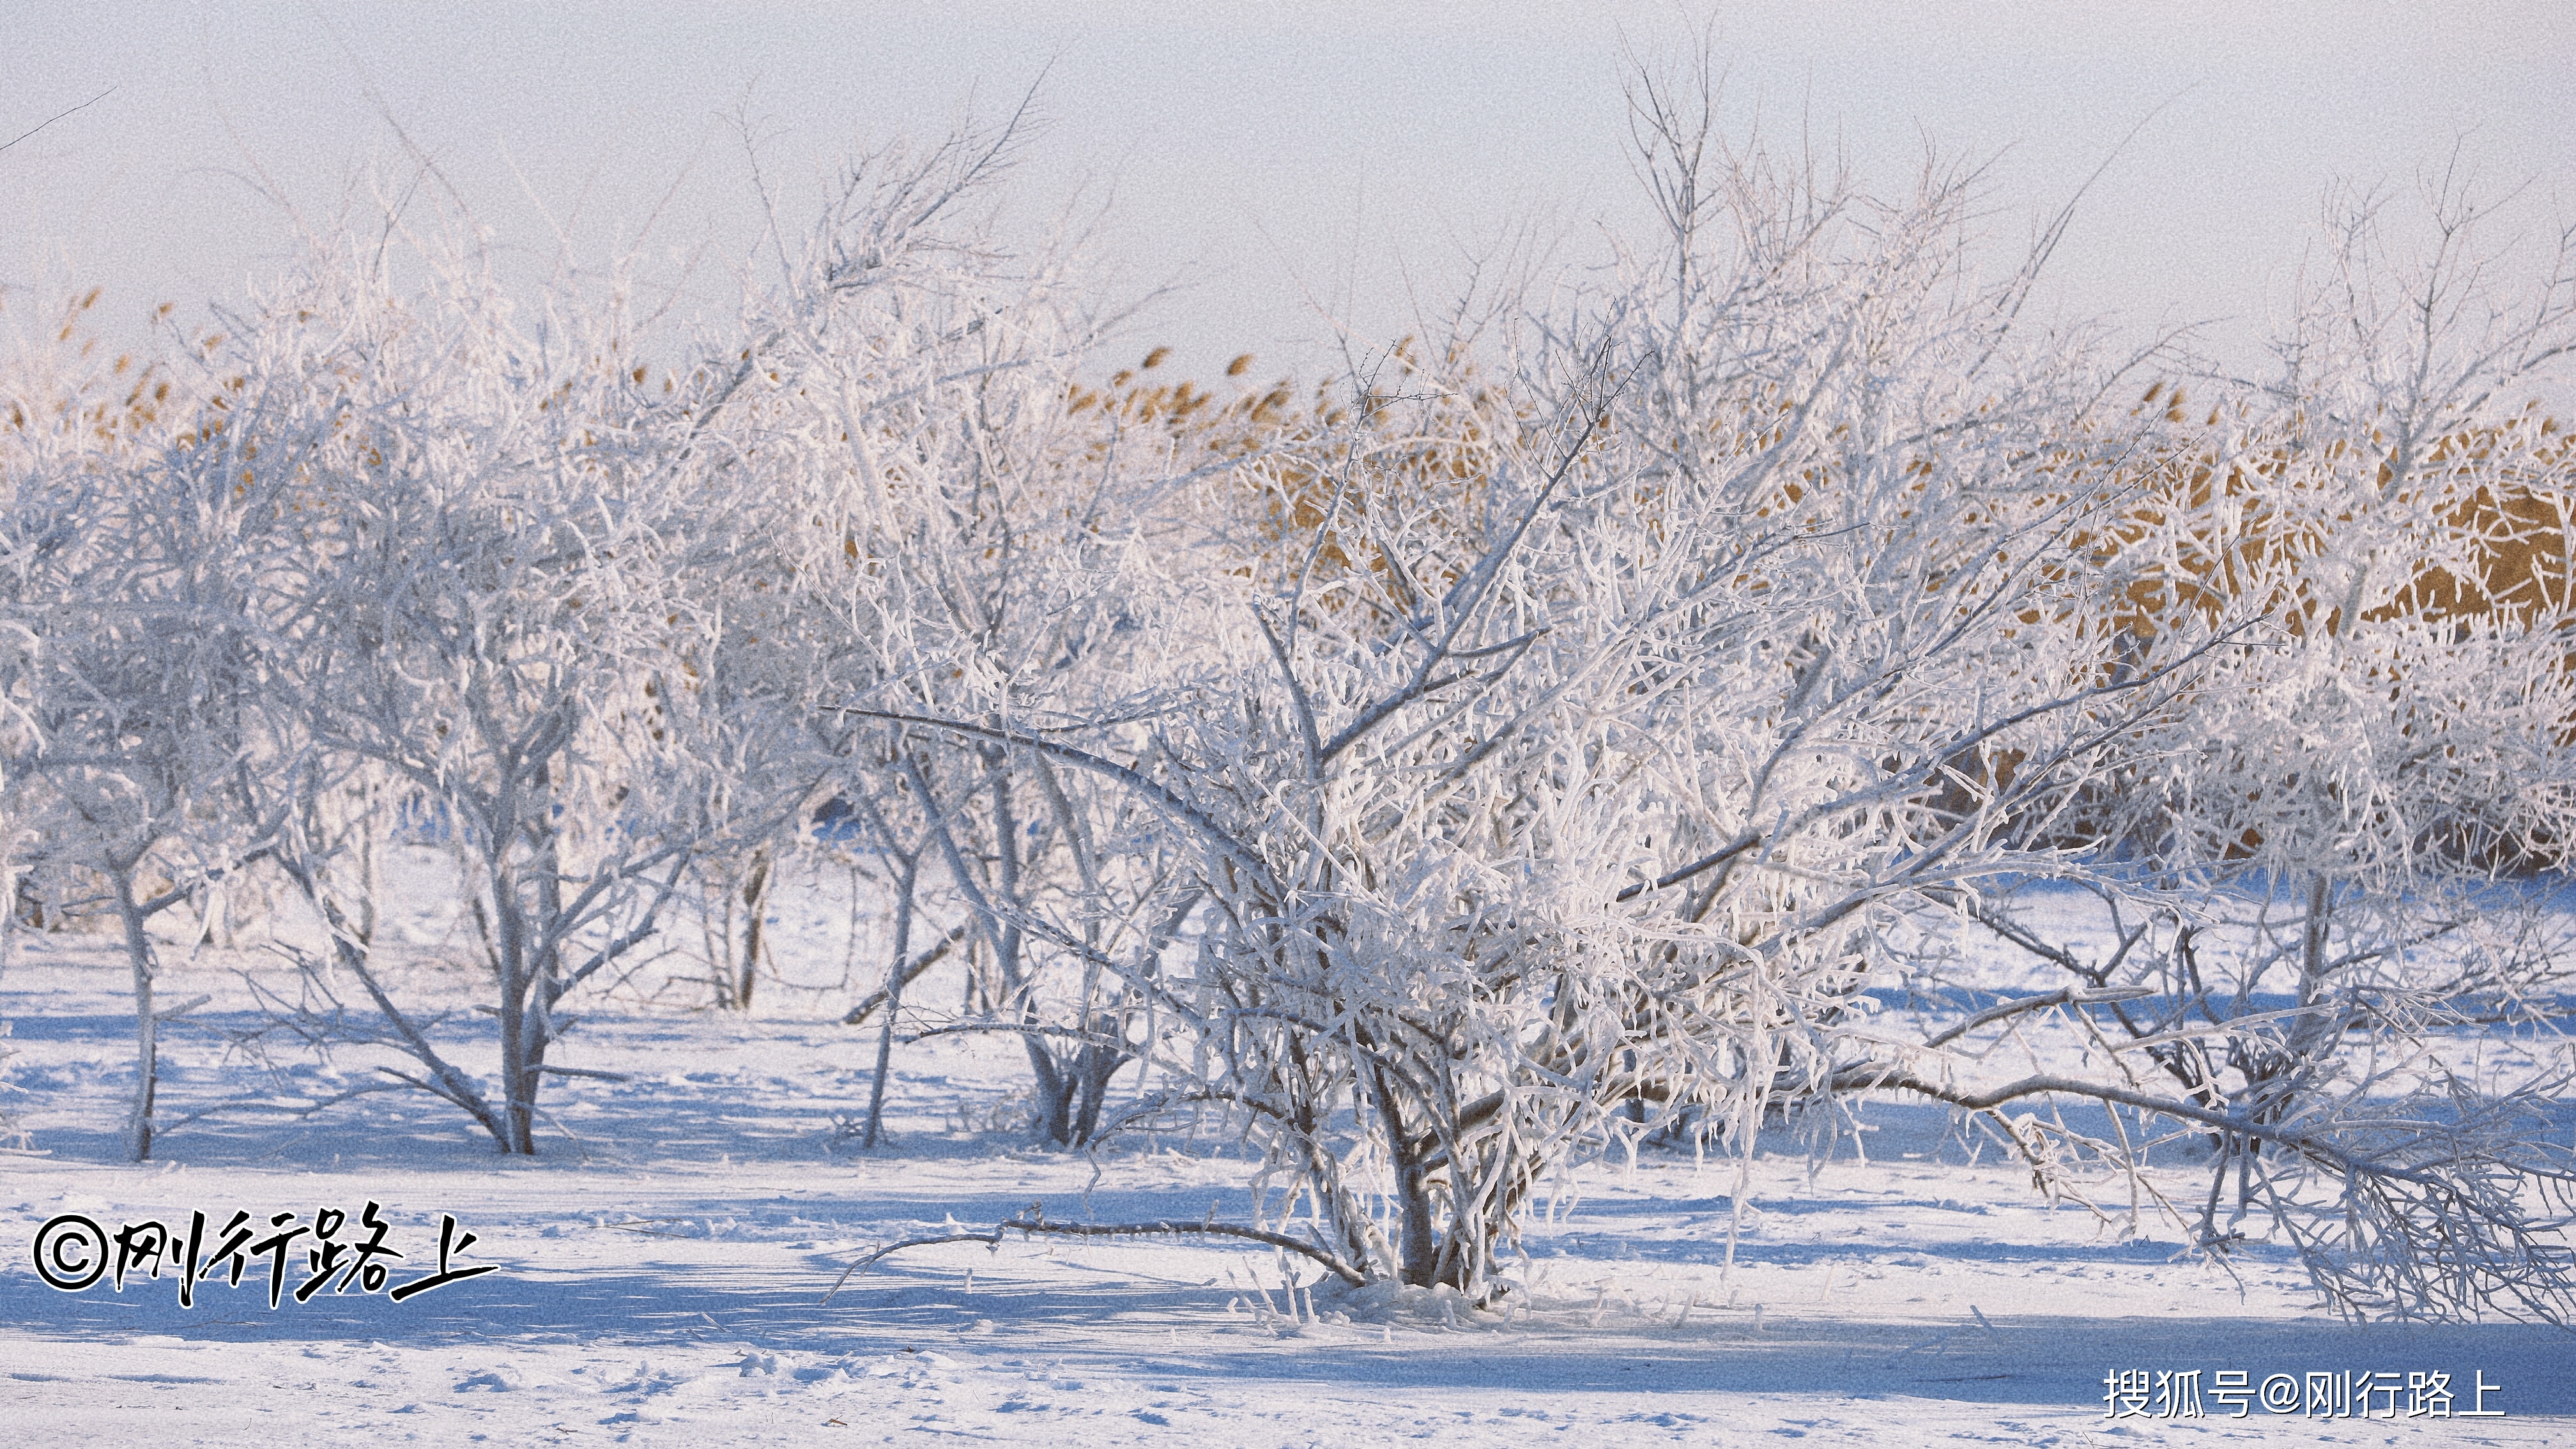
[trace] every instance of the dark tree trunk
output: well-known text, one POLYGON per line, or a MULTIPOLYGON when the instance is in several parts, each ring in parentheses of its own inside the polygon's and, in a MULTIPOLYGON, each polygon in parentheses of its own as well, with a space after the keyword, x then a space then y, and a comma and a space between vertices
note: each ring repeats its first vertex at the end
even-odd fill
POLYGON ((146 929, 147 914, 135 897, 131 865, 109 869, 132 972, 137 1048, 137 1081, 126 1133, 129 1160, 140 1163, 149 1159, 153 1141, 153 1112, 157 1092, 158 1046, 154 994, 157 960, 146 929))
POLYGON ((880 1139, 883 1105, 889 1080, 892 1046, 907 972, 917 876, 918 856, 902 857, 896 883, 896 921, 884 995, 884 1014, 881 1024, 873 1081, 862 1146, 873 1151, 880 1139))
POLYGON ((735 1010, 748 1011, 752 1005, 758 967, 764 947, 765 914, 772 881, 772 854, 765 844, 755 851, 749 876, 741 891, 741 899, 748 916, 730 1004, 735 1010))

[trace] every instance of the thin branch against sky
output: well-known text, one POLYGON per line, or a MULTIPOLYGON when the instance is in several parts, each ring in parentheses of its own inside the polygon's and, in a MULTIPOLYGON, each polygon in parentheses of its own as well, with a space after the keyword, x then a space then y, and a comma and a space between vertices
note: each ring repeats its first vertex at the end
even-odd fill
POLYGON ((88 100, 72 106, 5 143, 0 143, 0 151, 5 151, 71 115, 85 109, 112 94, 117 87, 110 86, 88 100))

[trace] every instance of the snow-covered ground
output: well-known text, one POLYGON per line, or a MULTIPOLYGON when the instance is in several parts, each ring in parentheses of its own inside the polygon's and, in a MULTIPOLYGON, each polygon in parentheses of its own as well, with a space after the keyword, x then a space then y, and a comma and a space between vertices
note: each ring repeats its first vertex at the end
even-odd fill
MULTIPOLYGON (((1268 1250, 1148 1242, 1015 1241, 909 1250, 824 1296, 854 1257, 896 1238, 993 1222, 1036 1202, 1054 1219, 1251 1218, 1246 1165, 1223 1141, 1125 1140, 1093 1157, 1034 1151, 1007 1125, 1018 1056, 995 1038, 949 1037, 901 1049, 889 1148, 863 1155, 841 1127, 864 1109, 875 1036, 839 1026, 842 913, 827 880, 782 907, 792 977, 750 1018, 621 995, 592 1000, 557 1062, 628 1077, 553 1081, 540 1159, 501 1159, 457 1112, 416 1093, 369 1094, 314 1113, 225 1109, 166 1132, 148 1166, 118 1160, 133 1042, 124 971, 103 938, 17 938, 0 985, 0 1017, 14 1022, 0 1103, 32 1141, 0 1156, 0 1443, 918 1443, 924 1435, 1049 1444, 1742 1444, 1779 1442, 2537 1444, 2576 1442, 2576 1338, 2538 1325, 2351 1328, 2321 1314, 2296 1264, 2258 1244, 2226 1270, 2185 1256, 2175 1224, 2040 1202, 2023 1168, 1962 1146, 1942 1112, 1889 1103, 1871 1110, 1866 1163, 1844 1148, 1820 1164, 1785 1133, 1749 1161, 1612 1154, 1563 1188, 1525 1238, 1527 1295, 1499 1316, 1430 1294, 1342 1296, 1268 1250), (270 1310, 267 1258, 251 1253, 239 1288, 212 1279, 182 1308, 173 1272, 63 1293, 40 1281, 33 1244, 51 1219, 224 1227, 236 1211, 307 1227, 334 1208, 346 1243, 372 1201, 395 1250, 388 1290, 432 1270, 442 1214, 474 1236, 449 1266, 498 1268, 406 1299, 326 1289, 300 1304, 301 1240, 270 1310), (2345 1395, 2360 1381, 2369 1418, 2306 1414, 2311 1382, 2345 1395), (2199 1417, 2158 1417, 2181 1382, 2197 1382, 2199 1417), (2297 1407, 2266 1410, 2263 1384, 2288 1374, 2297 1407), (2221 1374, 2245 1375, 2245 1417, 2221 1394, 2221 1374), (2434 1373, 2447 1375, 2449 1418, 2429 1412, 2434 1373)), ((160 1111, 165 1124, 225 1101, 316 1101, 370 1080, 365 1055, 270 1051, 277 1083, 233 1043, 260 1022, 237 967, 282 980, 272 956, 173 949, 162 999, 212 998, 173 1030, 160 1111)), ((432 973, 446 926, 427 904, 395 931, 432 973)))

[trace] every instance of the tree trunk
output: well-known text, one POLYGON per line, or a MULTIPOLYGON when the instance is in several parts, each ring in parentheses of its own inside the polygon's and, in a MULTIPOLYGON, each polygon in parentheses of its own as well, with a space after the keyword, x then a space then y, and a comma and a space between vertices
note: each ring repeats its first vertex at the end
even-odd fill
MULTIPOLYGON (((2299 1002, 2302 1007, 2314 1007, 2325 995, 2325 979, 2330 969, 2330 938, 2333 897, 2328 876, 2320 872, 2311 877, 2306 914, 2302 929, 2301 971, 2299 1002)), ((2301 1035, 2313 1030, 2313 1018, 2303 1018, 2301 1035)))
POLYGON ((109 870, 132 970, 137 1043, 137 1081, 126 1134, 129 1160, 136 1162, 148 1161, 152 1145, 154 1103, 157 1090, 157 1022, 154 1005, 154 980, 158 966, 146 929, 146 916, 135 898, 131 869, 111 866, 109 870))
POLYGON ((884 994, 885 1003, 867 1119, 862 1143, 863 1149, 874 1150, 880 1138, 883 1106, 890 1074, 891 1051, 906 977, 918 863, 917 856, 903 857, 896 887, 894 938, 884 994))
POLYGON ((491 885, 496 974, 499 980, 498 1014, 501 1033, 501 1073, 506 1134, 501 1147, 504 1154, 534 1155, 533 1120, 543 1048, 540 1024, 531 1020, 527 1005, 537 986, 524 904, 517 898, 517 883, 502 861, 491 861, 491 885))
MULTIPOLYGON (((1068 1145, 1081 1145, 1091 1142, 1096 1135, 1111 1081, 1117 1072, 1129 1059, 1126 1053, 1097 1043, 1086 1043, 1076 1058, 1074 1075, 1076 1089, 1075 1106, 1068 1145)), ((1090 1031, 1101 1032, 1116 1024, 1114 1016, 1103 1012, 1089 1024, 1090 1031)))
MULTIPOLYGON (((1023 1033, 1021 1039, 1030 1063, 1037 1102, 1037 1136, 1059 1147, 1072 1144, 1072 1095, 1076 1085, 1039 1034, 1023 1033)), ((1006 754, 996 749, 984 755, 992 771, 998 892, 1004 909, 1016 909, 1021 903, 1020 830, 1006 754)), ((1023 932, 1015 919, 996 920, 995 955, 1006 1007, 1015 1008, 1021 1025, 1038 1025, 1037 1008, 1022 966, 1023 932)))
POLYGON ((755 851, 749 876, 741 891, 741 898, 748 916, 731 1004, 734 1009, 747 1012, 752 1004, 758 966, 763 949, 765 916, 772 876, 772 859, 770 849, 765 845, 755 851))
POLYGON ((1375 1101, 1388 1141, 1389 1156, 1395 1171, 1395 1193, 1401 1217, 1397 1264, 1401 1281, 1413 1286, 1431 1287, 1438 1267, 1438 1242, 1430 1203, 1428 1177, 1416 1153, 1384 1069, 1372 1068, 1375 1101))

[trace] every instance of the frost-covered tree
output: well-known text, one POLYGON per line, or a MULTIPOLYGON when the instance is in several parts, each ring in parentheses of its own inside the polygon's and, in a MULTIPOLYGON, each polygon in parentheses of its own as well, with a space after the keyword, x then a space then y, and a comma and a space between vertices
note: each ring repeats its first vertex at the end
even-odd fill
POLYGON ((1156 1008, 1164 1086, 1138 1109, 1150 1115, 1215 1104, 1236 1114, 1309 1204, 1335 1272, 1492 1294, 1520 1216, 1549 1177, 1604 1141, 1693 1119, 1742 1144, 1780 1100, 1830 1089, 1869 1020, 1860 988, 1873 924, 1896 902, 2030 861, 1996 838, 2000 822, 2075 785, 2102 743, 2171 688, 2162 670, 2115 677, 2099 632, 2070 626, 2093 583, 2069 547, 2103 509, 2119 442, 2083 429, 2100 377, 2013 320, 2027 278, 1977 286, 1962 261, 1972 176, 1940 170, 1892 205, 1752 150, 1727 154, 1651 90, 1641 96, 1643 157, 1666 210, 1665 245, 1574 306, 1463 308, 1449 335, 1360 379, 1346 430, 1240 463, 1202 505, 1224 525, 1132 589, 1128 607, 1160 652, 1120 658, 1154 689, 1122 691, 1119 708, 942 715, 947 734, 1126 794, 1190 849, 1193 963, 1099 951, 1050 931, 1156 1008), (1964 775, 1986 786, 1965 809, 1951 787, 1964 775), (2009 780, 1979 763, 2012 750, 2009 780))
MULTIPOLYGON (((851 818, 895 875, 887 901, 900 938, 940 938, 924 907, 963 918, 987 1019, 945 1026, 1015 1032, 1027 1046, 1041 1139, 1068 1145, 1088 1139, 1112 1074, 1132 1056, 1122 1032, 1133 994, 1058 939, 1097 942, 1117 931, 1087 917, 1154 851, 1097 841, 1135 821, 997 741, 918 731, 917 720, 976 719, 1005 732, 1013 721, 1090 718, 1121 691, 1140 638, 1126 583, 1156 524, 1154 501, 1174 495, 1163 432, 1125 439, 1108 416, 1067 408, 1077 370, 1111 321, 1077 290, 1062 255, 1005 253, 991 243, 984 193, 1021 141, 1018 120, 989 131, 967 130, 926 151, 887 150, 855 168, 844 196, 786 273, 741 396, 747 427, 760 438, 744 462, 780 586, 758 602, 760 646, 815 686, 808 732, 834 760, 851 818)), ((897 948, 882 999, 895 1001, 914 954, 897 948)))
POLYGON ((352 796, 306 790, 281 863, 327 926, 329 967, 313 976, 318 991, 342 973, 360 984, 382 1021, 361 1033, 413 1058, 390 1075, 466 1110, 510 1153, 533 1152, 538 1102, 571 994, 649 942, 692 854, 745 829, 756 837, 793 808, 799 787, 763 742, 779 681, 742 670, 723 644, 729 602, 755 582, 740 577, 741 537, 727 530, 722 388, 708 369, 674 379, 645 355, 614 277, 598 295, 561 294, 524 313, 501 292, 471 231, 440 242, 386 217, 396 248, 344 238, 319 245, 300 274, 235 327, 236 367, 285 401, 235 424, 261 448, 247 471, 296 496, 307 545, 276 585, 287 601, 268 683, 329 778, 372 778, 370 799, 451 843, 500 1041, 497 1081, 484 1087, 433 1037, 431 1014, 453 1004, 399 1001, 374 962, 370 879, 338 845, 352 796))
POLYGON ((2397 257, 2384 206, 2343 194, 2330 205, 2324 252, 2261 383, 2228 385, 2198 408, 2161 382, 2145 395, 2167 430, 2144 495, 2099 543, 2122 593, 2107 623, 2141 665, 2231 619, 2240 631, 2083 807, 2053 827, 2099 850, 2084 893, 1957 899, 1972 928, 2082 988, 2134 994, 2089 1014, 2152 1078, 2121 1100, 2178 1102, 2211 1149, 2196 1218, 2200 1240, 2221 1250, 2255 1231, 2286 1235, 2332 1301, 2357 1314, 2520 1313, 2562 1318, 2571 1304, 2562 1246, 2573 1163, 2548 1135, 2569 1063, 2551 1055, 2576 942, 2533 884, 2561 878, 2576 831, 2576 696, 2568 546, 2576 456, 2531 401, 2564 378, 2576 339, 2576 277, 2565 242, 2527 290, 2478 244, 2480 211, 2448 180, 2435 187, 2421 256, 2397 257), (2499 1030, 2539 1037, 2538 1072, 2502 1076, 2476 1039, 2499 1030))
POLYGON ((266 558, 287 523, 287 502, 244 471, 255 450, 230 423, 255 394, 243 378, 213 379, 202 402, 173 425, 159 417, 172 381, 162 367, 55 372, 23 356, 0 405, 0 699, 11 867, 42 869, 96 887, 96 898, 52 903, 112 917, 132 973, 138 1074, 126 1129, 127 1150, 138 1162, 150 1156, 154 1133, 161 1021, 179 1011, 155 1000, 160 964, 152 919, 195 900, 269 850, 280 820, 240 794, 244 772, 278 767, 259 686, 266 558))

